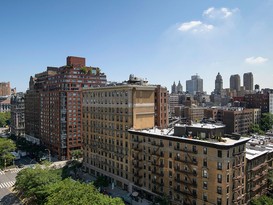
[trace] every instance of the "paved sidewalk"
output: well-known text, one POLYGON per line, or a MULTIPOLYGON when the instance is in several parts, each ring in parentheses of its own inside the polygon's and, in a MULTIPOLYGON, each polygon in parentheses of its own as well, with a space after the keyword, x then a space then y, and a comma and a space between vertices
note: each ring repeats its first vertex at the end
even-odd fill
MULTIPOLYGON (((126 191, 119 188, 120 187, 115 187, 113 188, 111 184, 108 187, 104 188, 106 194, 107 194, 113 197, 118 197, 122 198, 125 202, 126 204, 135 205, 150 205, 152 202, 145 199, 141 199, 140 197, 137 197, 138 201, 137 201, 133 199, 135 197, 131 197, 129 192, 126 191)), ((91 182, 96 180, 96 178, 95 177, 90 175, 91 174, 83 173, 82 177, 83 181, 87 182, 91 182)))

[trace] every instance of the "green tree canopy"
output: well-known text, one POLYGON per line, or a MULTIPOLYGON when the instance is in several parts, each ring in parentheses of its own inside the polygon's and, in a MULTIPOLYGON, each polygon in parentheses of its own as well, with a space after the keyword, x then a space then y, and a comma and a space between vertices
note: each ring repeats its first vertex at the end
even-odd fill
POLYGON ((268 131, 266 130, 272 129, 273 123, 273 114, 269 113, 263 113, 261 119, 261 129, 264 131, 268 131))
POLYGON ((34 169, 27 168, 29 169, 24 169, 18 173, 16 177, 15 190, 21 192, 25 198, 30 198, 34 199, 37 203, 38 204, 43 204, 44 201, 47 196, 47 192, 46 189, 47 185, 61 181, 61 176, 55 172, 50 171, 47 169, 43 169, 39 166, 34 169))
POLYGON ((68 178, 58 183, 53 184, 48 186, 49 197, 47 199, 46 205, 71 205, 69 204, 78 205, 83 205, 87 204, 98 205, 124 205, 124 204, 120 198, 112 198, 108 196, 100 194, 95 187, 91 184, 86 184, 75 181, 68 178))
POLYGON ((1 161, 2 166, 5 166, 13 161, 14 157, 10 152, 14 151, 16 149, 16 145, 15 144, 12 140, 4 138, 0 138, 0 155, 1 161))
POLYGON ((260 135, 264 134, 264 133, 263 129, 262 131, 259 124, 252 124, 250 128, 251 132, 253 133, 262 134, 260 135))
POLYGON ((270 197, 263 195, 265 196, 262 196, 256 199, 251 200, 251 201, 250 205, 272 205, 273 203, 273 199, 270 197))
POLYGON ((125 205, 120 198, 112 198, 99 193, 97 189, 91 184, 81 183, 70 178, 67 178, 61 181, 61 170, 40 169, 42 167, 37 167, 34 169, 27 168, 19 172, 16 178, 15 189, 17 191, 21 194, 23 198, 27 199, 30 204, 47 205, 72 205, 83 205, 87 204, 100 205, 125 205))
POLYGON ((4 113, 0 113, 0 127, 3 127, 10 124, 11 116, 10 112, 2 112, 4 113))

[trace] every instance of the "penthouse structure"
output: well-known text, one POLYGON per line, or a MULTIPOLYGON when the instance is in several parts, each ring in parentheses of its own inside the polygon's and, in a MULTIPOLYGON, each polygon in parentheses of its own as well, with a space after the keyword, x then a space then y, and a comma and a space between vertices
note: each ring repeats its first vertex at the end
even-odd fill
POLYGON ((50 150, 52 154, 63 160, 71 158, 71 151, 81 149, 82 145, 82 89, 86 87, 91 87, 106 86, 106 75, 100 71, 100 69, 96 67, 89 67, 85 65, 85 58, 68 56, 66 65, 61 67, 48 67, 46 71, 37 74, 33 77, 30 78, 30 82, 29 89, 25 96, 26 134, 29 136, 37 139, 50 150))

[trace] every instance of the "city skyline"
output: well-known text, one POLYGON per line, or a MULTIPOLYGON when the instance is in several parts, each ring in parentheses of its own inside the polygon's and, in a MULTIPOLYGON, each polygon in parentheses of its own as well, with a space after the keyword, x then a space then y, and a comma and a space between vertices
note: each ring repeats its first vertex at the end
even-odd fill
POLYGON ((197 72, 204 81, 204 91, 210 92, 214 90, 214 80, 219 71, 223 77, 223 88, 228 88, 230 75, 238 74, 243 78, 243 73, 252 72, 254 77, 254 84, 259 84, 260 88, 273 87, 271 70, 273 50, 269 47, 272 43, 272 15, 273 0, 244 2, 231 1, 226 3, 212 1, 196 2, 187 2, 175 1, 171 4, 155 1, 144 2, 132 1, 107 2, 81 1, 77 5, 72 1, 57 1, 37 2, 33 1, 21 2, 0 2, 2 10, 0 17, 4 20, 2 23, 0 60, 1 60, 1 71, 0 82, 11 81, 11 87, 16 87, 18 91, 25 92, 28 88, 29 77, 44 70, 48 66, 60 66, 65 65, 64 57, 69 56, 79 56, 88 59, 86 65, 100 67, 106 74, 110 81, 122 81, 127 79, 130 74, 146 78, 151 84, 161 84, 170 90, 172 83, 180 80, 184 89, 188 79, 197 72))

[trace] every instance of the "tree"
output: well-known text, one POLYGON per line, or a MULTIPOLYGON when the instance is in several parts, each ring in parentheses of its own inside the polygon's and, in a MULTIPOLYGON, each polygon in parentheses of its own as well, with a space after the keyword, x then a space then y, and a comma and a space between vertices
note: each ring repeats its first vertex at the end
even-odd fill
POLYGON ((100 194, 96 188, 91 184, 80 183, 80 182, 72 180, 68 178, 62 181, 48 186, 47 188, 49 195, 45 204, 48 205, 67 205, 71 204, 76 205, 90 204, 91 201, 93 205, 124 205, 124 204, 120 198, 111 198, 108 196, 100 194))
POLYGON ((47 185, 61 181, 61 176, 55 172, 50 171, 47 169, 43 169, 39 166, 34 169, 29 168, 21 170, 16 177, 16 182, 14 187, 16 191, 20 192, 24 198, 29 198, 33 200, 38 204, 43 204, 43 203, 48 195, 46 189, 47 185))
POLYGON ((6 167, 6 165, 12 163, 14 158, 16 158, 10 153, 16 149, 16 145, 15 144, 12 140, 3 138, 0 138, 0 157, 2 162, 2 166, 6 167))
POLYGON ((251 200, 251 201, 250 205, 272 205, 273 203, 273 199, 270 197, 263 195, 265 196, 262 196, 258 198, 251 200))
POLYGON ((108 179, 104 176, 99 176, 94 183, 94 186, 98 188, 101 187, 99 188, 103 187, 107 187, 109 184, 109 180, 106 180, 108 179))
POLYGON ((72 157, 73 158, 77 160, 82 157, 83 153, 82 150, 78 149, 77 150, 73 150, 71 153, 72 157))
POLYGON ((3 112, 5 113, 0 113, 0 127, 5 127, 5 126, 10 124, 11 116, 10 112, 3 112))
POLYGON ((251 124, 250 129, 251 132, 253 133, 262 134, 260 135, 264 134, 264 133, 263 129, 262 131, 259 124, 251 124))
POLYGON ((269 113, 263 113, 261 119, 261 129, 266 132, 267 131, 270 129, 272 129, 273 123, 273 114, 269 113))

